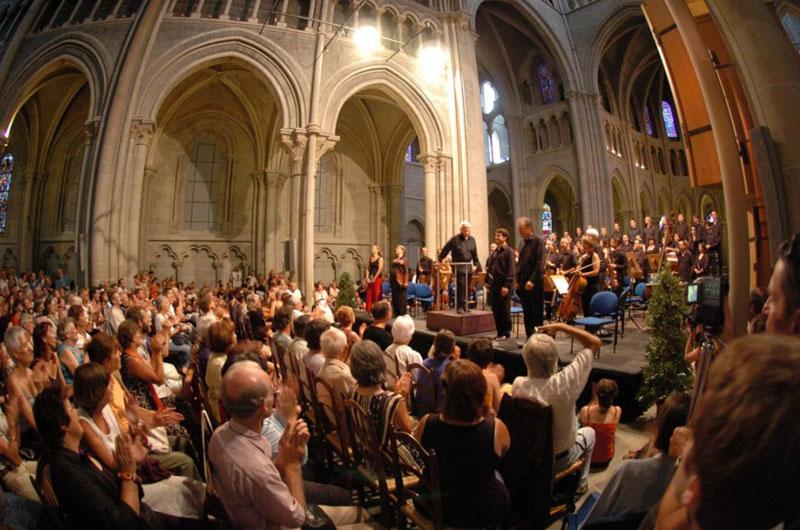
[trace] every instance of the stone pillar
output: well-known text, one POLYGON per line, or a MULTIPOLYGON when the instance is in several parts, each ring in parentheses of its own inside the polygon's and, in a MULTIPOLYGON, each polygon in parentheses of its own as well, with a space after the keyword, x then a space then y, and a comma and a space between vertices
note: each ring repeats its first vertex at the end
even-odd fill
POLYGON ((604 131, 598 95, 574 92, 569 92, 567 96, 572 122, 577 156, 580 187, 582 222, 585 224, 606 225, 613 216, 613 205, 611 193, 611 187, 606 175, 606 152, 604 144, 604 131))
POLYGON ((438 238, 438 224, 437 207, 438 203, 436 191, 437 189, 437 176, 438 156, 430 154, 422 154, 417 158, 423 167, 424 183, 424 208, 425 214, 424 225, 425 235, 424 233, 425 244, 428 248, 432 257, 441 243, 438 238))
POLYGON ((20 270, 31 270, 33 266, 33 260, 34 238, 33 227, 35 218, 34 213, 34 203, 33 199, 34 191, 42 175, 32 171, 27 171, 20 176, 22 176, 15 184, 24 186, 23 196, 19 219, 20 219, 18 235, 19 246, 18 261, 20 270))
POLYGON ((709 116, 720 166, 728 225, 728 252, 730 276, 730 304, 733 321, 734 336, 740 336, 746 332, 746 311, 749 301, 749 240, 747 222, 747 208, 742 171, 740 166, 738 145, 722 89, 717 78, 713 62, 706 49, 692 15, 684 0, 665 0, 665 4, 671 13, 687 51, 696 74, 709 116))
MULTIPOLYGON (((770 10, 766 2, 738 2, 734 0, 708 0, 707 4, 716 23, 737 66, 737 72, 747 94, 749 106, 757 124, 767 127, 777 149, 779 170, 782 174, 782 185, 778 183, 776 192, 785 198, 782 204, 774 205, 780 210, 774 213, 767 211, 769 225, 780 225, 781 217, 785 216, 788 225, 784 228, 779 240, 774 240, 772 226, 770 230, 771 244, 774 250, 782 239, 786 239, 793 233, 800 231, 800 208, 794 207, 796 198, 800 196, 800 150, 797 145, 800 134, 800 64, 797 60, 797 53, 774 14, 770 10)), ((768 167, 770 162, 758 160, 760 168, 768 167)), ((766 182, 764 188, 775 184, 766 182)))
POLYGON ((141 254, 139 235, 141 231, 142 215, 142 206, 144 175, 148 151, 155 131, 155 123, 150 121, 132 120, 130 128, 129 140, 130 146, 130 158, 125 176, 127 196, 123 206, 127 211, 123 218, 125 222, 121 223, 119 242, 124 248, 120 273, 127 281, 131 282, 134 275, 139 273, 141 254))
POLYGON ((99 127, 99 119, 86 121, 85 126, 86 139, 84 149, 78 195, 76 228, 75 232, 76 236, 75 246, 77 259, 76 275, 75 280, 80 286, 86 286, 89 282, 88 274, 89 268, 87 261, 87 243, 85 235, 78 227, 83 226, 86 221, 88 197, 87 193, 89 180, 91 177, 92 157, 99 127))
POLYGON ((386 232, 387 236, 386 247, 386 255, 393 255, 393 249, 397 244, 401 244, 402 232, 402 211, 400 208, 400 196, 404 189, 403 185, 397 184, 386 184, 384 187, 384 200, 386 216, 386 232))
POLYGON ((300 225, 301 195, 301 182, 303 170, 303 158, 308 140, 305 129, 286 129, 281 131, 282 145, 289 155, 291 163, 289 202, 288 237, 293 250, 288 267, 296 274, 298 270, 298 242, 300 225))
POLYGON ((251 16, 250 16, 248 21, 251 23, 258 23, 259 21, 258 17, 261 1, 262 0, 255 0, 253 6, 253 10, 251 16))
POLYGON ((266 217, 270 215, 268 200, 267 185, 268 175, 266 171, 261 171, 251 174, 253 190, 253 201, 251 209, 252 213, 251 228, 252 254, 250 258, 252 266, 259 272, 266 272, 267 239, 265 233, 267 226, 266 217))
MULTIPOLYGON (((452 158, 449 165, 445 165, 444 172, 450 174, 452 187, 452 199, 448 199, 449 217, 453 220, 439 225, 440 230, 445 229, 449 235, 439 237, 450 237, 449 231, 458 229, 457 224, 466 218, 471 221, 473 235, 479 248, 487 248, 490 237, 488 233, 488 200, 479 81, 475 48, 476 34, 470 24, 470 18, 462 12, 445 15, 444 34, 444 46, 449 53, 448 76, 447 81, 449 91, 453 94, 450 98, 450 134, 452 145, 452 158)), ((434 149, 440 146, 428 146, 434 149)), ((447 145, 440 148, 447 149, 447 145)))
POLYGON ((264 234, 265 262, 264 260, 265 271, 275 268, 278 263, 278 257, 281 253, 279 233, 280 229, 280 225, 279 221, 281 214, 286 212, 292 208, 280 208, 278 205, 278 198, 287 177, 277 172, 271 171, 266 171, 266 217, 264 221, 264 234))

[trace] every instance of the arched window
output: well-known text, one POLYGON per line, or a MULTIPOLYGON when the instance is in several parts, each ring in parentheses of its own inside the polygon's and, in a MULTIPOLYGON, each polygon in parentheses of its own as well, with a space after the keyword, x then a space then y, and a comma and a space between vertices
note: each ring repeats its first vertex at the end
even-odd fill
POLYGON ((406 150, 405 157, 405 161, 415 163, 417 162, 417 157, 419 154, 419 144, 417 139, 415 138, 408 146, 406 150))
POLYGON ((542 234, 546 236, 552 232, 552 213, 549 206, 546 202, 543 207, 542 220, 542 234))
POLYGON ((555 103, 557 99, 556 84, 550 67, 547 63, 543 62, 538 65, 537 71, 542 99, 544 104, 550 104, 555 103))
POLYGON ((4 233, 6 229, 8 217, 8 206, 10 189, 12 180, 13 166, 13 155, 7 152, 0 161, 0 234, 4 233))
POLYGON ((503 115, 497 115, 492 122, 492 156, 494 163, 500 163, 509 159, 509 146, 508 131, 503 115))
POLYGON ((678 136, 677 126, 672 106, 668 101, 664 100, 661 105, 662 109, 662 117, 666 134, 670 138, 676 139, 678 136))
POLYGON ((484 114, 489 114, 493 111, 495 107, 495 103, 498 98, 497 93, 489 81, 485 81, 481 86, 481 103, 484 114))
POLYGON ((656 134, 653 119, 648 106, 644 106, 644 115, 646 134, 655 138, 656 134))
POLYGON ((197 231, 207 231, 215 228, 217 203, 216 199, 220 189, 220 183, 224 169, 224 157, 220 148, 210 138, 196 142, 190 149, 186 178, 184 220, 184 226, 186 230, 197 231))

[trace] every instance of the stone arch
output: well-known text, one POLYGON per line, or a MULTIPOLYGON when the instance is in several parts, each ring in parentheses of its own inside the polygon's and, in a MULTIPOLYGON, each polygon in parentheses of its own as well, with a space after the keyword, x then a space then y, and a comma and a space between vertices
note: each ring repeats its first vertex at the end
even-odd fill
POLYGON ((650 190, 645 186, 643 186, 639 194, 639 204, 641 213, 642 223, 645 216, 652 216, 653 214, 654 203, 653 202, 653 196, 650 190))
POLYGON ((685 190, 679 193, 675 201, 675 213, 682 213, 688 221, 691 217, 694 214, 693 201, 688 192, 685 190))
POLYGON ((418 260, 421 254, 421 248, 425 245, 424 240, 425 229, 424 224, 419 218, 413 217, 406 225, 403 230, 403 240, 406 247, 406 257, 408 258, 410 267, 414 267, 418 260))
POLYGON ((208 33, 181 42, 155 59, 147 75, 152 80, 141 92, 132 114, 151 120, 155 119, 164 101, 181 82, 193 74, 216 64, 235 59, 249 67, 271 93, 281 109, 281 128, 291 128, 302 126, 307 120, 305 83, 296 78, 294 72, 302 71, 301 65, 268 39, 255 39, 251 32, 227 29, 208 33))
POLYGON ((25 62, 24 66, 4 84, 2 92, 12 96, 0 102, 0 131, 4 134, 10 129, 13 120, 19 110, 38 90, 46 80, 61 70, 75 68, 83 74, 89 86, 90 96, 90 119, 100 115, 107 88, 110 67, 112 61, 101 42, 92 36, 81 33, 70 33, 67 37, 54 39, 50 45, 25 62))
MULTIPOLYGON (((576 217, 576 207, 577 201, 576 186, 572 177, 560 168, 550 167, 546 172, 541 186, 535 200, 534 211, 539 211, 546 202, 550 207, 554 231, 560 235, 564 230, 573 231, 579 225, 580 219, 576 217)), ((541 219, 537 218, 533 221, 538 233, 541 228, 541 219)))
MULTIPOLYGON (((591 80, 592 88, 596 93, 600 94, 600 88, 598 80, 598 75, 603 55, 606 49, 608 42, 618 34, 619 27, 633 17, 642 17, 642 12, 641 5, 636 3, 631 4, 620 7, 613 11, 602 23, 597 26, 598 28, 594 35, 590 40, 591 44, 588 54, 589 60, 585 62, 585 70, 583 73, 587 79, 591 80)), ((622 110, 619 115, 620 119, 625 119, 622 110)))
POLYGON ((375 89, 385 94, 403 111, 411 122, 417 134, 421 153, 433 153, 442 150, 446 143, 446 139, 442 122, 435 109, 423 90, 412 82, 409 75, 405 75, 392 65, 377 64, 364 68, 352 67, 349 72, 344 72, 332 85, 321 91, 328 96, 320 103, 322 131, 334 131, 344 104, 353 96, 365 90, 375 89))
POLYGON ((488 233, 491 239, 495 231, 499 228, 504 228, 513 233, 514 226, 513 209, 512 203, 507 193, 499 186, 496 185, 491 187, 488 197, 488 216, 489 220, 488 233))
POLYGON ((704 192, 700 197, 698 203, 698 213, 701 217, 701 219, 705 220, 710 212, 717 209, 717 203, 714 199, 710 193, 704 192))
POLYGON ((341 273, 346 272, 350 275, 353 282, 363 279, 365 263, 359 252, 356 248, 348 248, 341 254, 341 273))
POLYGON ((329 248, 324 247, 314 256, 314 281, 321 281, 327 284, 334 280, 338 277, 337 271, 338 265, 338 261, 334 253, 329 248))
POLYGON ((628 206, 630 203, 628 196, 627 188, 621 176, 618 171, 615 171, 611 178, 611 184, 613 211, 613 220, 616 222, 624 223, 624 218, 629 217, 630 213, 628 206))
MULTIPOLYGON (((658 193, 657 204, 658 209, 657 214, 660 218, 661 215, 669 214, 672 209, 672 205, 671 196, 667 189, 661 186, 658 193)), ((658 222, 655 218, 653 222, 658 222)))

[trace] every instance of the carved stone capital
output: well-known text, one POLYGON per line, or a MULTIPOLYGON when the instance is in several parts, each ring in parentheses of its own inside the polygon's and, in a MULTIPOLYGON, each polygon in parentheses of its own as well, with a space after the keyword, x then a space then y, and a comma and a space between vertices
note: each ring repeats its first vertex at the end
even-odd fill
POLYGON ((293 163, 298 164, 302 163, 303 157, 308 140, 307 132, 303 129, 281 129, 280 132, 281 144, 291 158, 293 163))
POLYGON ((146 120, 135 119, 131 121, 130 132, 131 138, 135 141, 137 145, 149 145, 155 132, 155 122, 146 120))
POLYGON ((340 137, 332 134, 319 134, 316 136, 317 146, 317 161, 319 161, 322 157, 333 149, 340 139, 340 137))
POLYGON ((426 173, 431 172, 435 172, 439 168, 440 158, 438 154, 432 153, 423 153, 417 156, 417 160, 421 163, 423 167, 423 171, 426 173))

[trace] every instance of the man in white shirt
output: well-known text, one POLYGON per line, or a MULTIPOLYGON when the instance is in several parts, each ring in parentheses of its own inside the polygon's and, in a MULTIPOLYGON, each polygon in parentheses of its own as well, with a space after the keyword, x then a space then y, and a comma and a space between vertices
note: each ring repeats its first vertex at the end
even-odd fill
POLYGON ((554 467, 556 472, 567 468, 580 458, 584 460, 584 466, 579 487, 579 493, 586 490, 591 457, 595 442, 595 431, 590 427, 576 428, 576 402, 587 382, 591 371, 593 358, 599 351, 602 344, 599 338, 582 330, 562 323, 538 327, 542 333, 534 333, 523 346, 523 357, 529 376, 516 378, 512 386, 512 396, 528 398, 553 408, 553 449, 555 458, 554 467), (583 348, 569 365, 559 372, 558 367, 558 356, 553 336, 559 331, 566 333, 582 344, 583 348))

